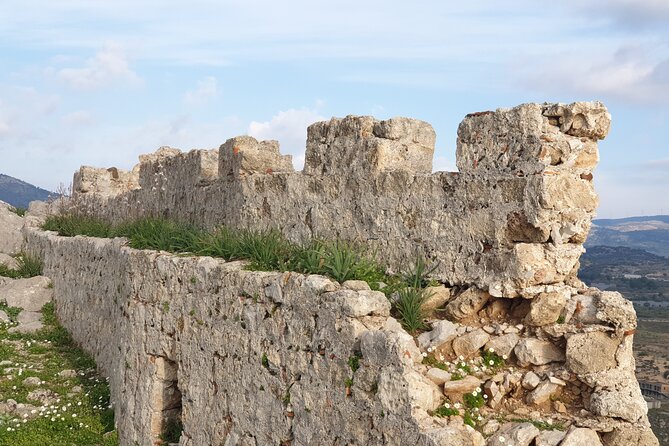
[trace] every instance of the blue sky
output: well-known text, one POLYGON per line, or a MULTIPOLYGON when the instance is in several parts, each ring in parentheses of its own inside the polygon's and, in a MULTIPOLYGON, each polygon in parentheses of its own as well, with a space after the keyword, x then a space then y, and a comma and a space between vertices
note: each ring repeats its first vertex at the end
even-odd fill
POLYGON ((600 218, 669 212, 669 146, 665 138, 669 121, 669 3, 665 0, 568 0, 550 3, 531 1, 495 2, 472 0, 466 2, 377 0, 325 2, 300 0, 274 1, 77 0, 0 2, 0 171, 49 189, 68 182, 79 165, 131 167, 140 155, 166 144, 183 150, 217 147, 229 137, 243 134, 280 140, 283 152, 293 154, 298 165, 302 159, 307 125, 315 121, 348 114, 415 117, 430 122, 438 133, 435 170, 454 170, 456 128, 465 114, 528 102, 603 100, 613 115, 612 133, 600 144, 601 162, 594 177, 601 197, 600 218))

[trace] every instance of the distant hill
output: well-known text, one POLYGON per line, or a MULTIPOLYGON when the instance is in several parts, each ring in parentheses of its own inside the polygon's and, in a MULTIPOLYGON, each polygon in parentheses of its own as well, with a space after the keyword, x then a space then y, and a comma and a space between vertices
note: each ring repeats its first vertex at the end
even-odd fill
POLYGON ((593 225, 585 244, 586 248, 596 246, 620 246, 641 249, 660 256, 669 257, 669 216, 664 215, 656 216, 634 217, 619 219, 598 219, 593 221, 593 225))
POLYGON ((630 300, 663 300, 669 297, 669 258, 656 255, 640 249, 636 249, 625 247, 591 246, 581 258, 581 266, 578 274, 580 279, 590 285, 620 291, 630 300))
POLYGON ((27 208, 30 202, 36 200, 44 201, 54 194, 44 189, 32 185, 23 181, 4 174, 0 174, 0 200, 1 200, 15 207, 23 208, 27 208))

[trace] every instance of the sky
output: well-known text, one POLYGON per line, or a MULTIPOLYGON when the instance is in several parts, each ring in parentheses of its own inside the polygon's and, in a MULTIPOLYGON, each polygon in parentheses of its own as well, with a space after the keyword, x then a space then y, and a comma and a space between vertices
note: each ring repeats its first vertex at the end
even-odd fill
POLYGON ((604 101, 613 117, 611 133, 600 145, 601 162, 594 175, 601 201, 598 217, 611 218, 639 215, 669 214, 669 145, 664 134, 669 131, 669 0, 566 0, 551 3, 522 0, 505 2, 422 0, 412 2, 391 0, 287 1, 233 0, 22 0, 18 2, 0 0, 0 172, 51 190, 71 182, 72 174, 81 165, 130 169, 139 155, 167 145, 185 150, 217 147, 228 138, 246 133, 261 139, 279 139, 283 153, 292 154, 298 169, 303 162, 307 126, 316 121, 348 115, 372 115, 380 119, 403 115, 431 122, 437 133, 434 170, 455 170, 456 127, 467 113, 533 102, 604 101))

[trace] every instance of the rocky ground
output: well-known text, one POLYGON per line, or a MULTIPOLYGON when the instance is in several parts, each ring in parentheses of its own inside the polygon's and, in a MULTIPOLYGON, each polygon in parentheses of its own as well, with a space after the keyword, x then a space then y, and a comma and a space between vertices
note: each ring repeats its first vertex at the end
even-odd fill
MULTIPOLYGON (((97 374, 94 361, 75 345, 67 331, 58 324, 51 301, 53 292, 50 280, 42 276, 26 278, 10 278, 0 276, 0 446, 94 446, 116 446, 118 442, 114 426, 114 415, 106 380, 97 374)), ((0 253, 0 263, 8 267, 10 274, 17 266, 14 256, 0 253)), ((1 247, 16 255, 17 243, 8 243, 6 236, 1 247)))

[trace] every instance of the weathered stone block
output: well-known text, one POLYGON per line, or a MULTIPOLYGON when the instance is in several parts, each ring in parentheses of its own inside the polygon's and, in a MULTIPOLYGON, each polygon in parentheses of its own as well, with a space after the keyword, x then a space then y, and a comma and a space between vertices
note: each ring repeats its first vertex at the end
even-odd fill
POLYGON ((280 155, 278 141, 258 141, 254 138, 249 136, 239 136, 228 140, 219 148, 219 162, 218 173, 221 178, 237 178, 252 174, 268 174, 282 172, 293 172, 292 157, 288 155, 280 155))
POLYGON ((586 374, 604 371, 616 367, 616 353, 620 341, 602 332, 593 332, 574 334, 568 337, 566 351, 566 366, 573 372, 577 374, 586 374))

